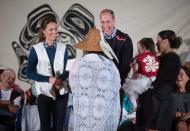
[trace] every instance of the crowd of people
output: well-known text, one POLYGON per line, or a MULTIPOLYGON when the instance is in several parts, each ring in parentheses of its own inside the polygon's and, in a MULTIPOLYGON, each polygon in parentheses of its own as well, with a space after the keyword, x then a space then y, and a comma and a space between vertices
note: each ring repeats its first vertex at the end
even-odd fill
MULTIPOLYGON (((35 112, 33 116, 38 115, 35 126, 39 125, 38 129, 33 127, 21 129, 21 125, 18 130, 28 131, 32 130, 49 131, 61 131, 68 130, 68 121, 72 121, 73 131, 190 131, 190 64, 182 65, 179 57, 175 50, 179 48, 182 43, 182 38, 177 36, 175 32, 171 30, 164 30, 159 32, 157 36, 157 43, 155 44, 152 38, 144 37, 137 44, 138 55, 133 56, 133 44, 129 35, 119 30, 114 26, 116 22, 114 12, 109 9, 105 9, 100 12, 100 20, 101 30, 94 27, 89 30, 84 40, 76 43, 75 47, 79 49, 83 50, 83 56, 74 60, 69 70, 66 68, 68 63, 68 52, 66 46, 56 41, 58 34, 58 23, 54 18, 46 17, 42 19, 36 44, 30 50, 27 71, 27 78, 33 81, 32 88, 28 93, 35 98, 33 105, 36 105, 35 112), (73 119, 69 119, 71 112, 67 110, 68 101, 72 102, 73 119)), ((15 126, 15 121, 27 95, 15 84, 16 74, 13 69, 6 68, 1 71, 0 80, 0 129, 6 131, 12 131, 15 126)))

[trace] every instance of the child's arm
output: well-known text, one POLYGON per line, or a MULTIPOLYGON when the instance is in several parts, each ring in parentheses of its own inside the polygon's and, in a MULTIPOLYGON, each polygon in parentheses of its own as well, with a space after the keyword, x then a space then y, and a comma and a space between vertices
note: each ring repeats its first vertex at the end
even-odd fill
POLYGON ((139 66, 137 62, 136 61, 135 59, 134 62, 130 64, 131 68, 130 72, 130 76, 128 77, 132 78, 136 78, 134 79, 138 78, 139 74, 137 73, 139 66))

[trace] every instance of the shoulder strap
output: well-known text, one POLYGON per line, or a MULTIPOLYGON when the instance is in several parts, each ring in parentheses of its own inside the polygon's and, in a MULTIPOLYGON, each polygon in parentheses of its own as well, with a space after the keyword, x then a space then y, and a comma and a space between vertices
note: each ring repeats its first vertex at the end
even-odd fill
MULTIPOLYGON (((50 64, 52 72, 52 76, 54 77, 55 76, 55 72, 53 67, 53 63, 51 63, 48 53, 47 54, 47 55, 49 59, 50 64)), ((44 48, 45 48, 45 44, 44 43, 44 48)), ((45 49, 46 51, 47 53, 47 50, 45 49)))
MULTIPOLYGON (((53 67, 53 63, 50 62, 50 64, 52 71, 52 76, 54 77, 55 76, 55 72, 53 67)), ((49 59, 49 56, 48 57, 49 59)))

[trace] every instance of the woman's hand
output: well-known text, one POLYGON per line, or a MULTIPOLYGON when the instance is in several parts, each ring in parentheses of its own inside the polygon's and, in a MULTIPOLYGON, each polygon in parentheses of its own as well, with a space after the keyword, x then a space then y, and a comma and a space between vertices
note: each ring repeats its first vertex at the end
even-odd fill
POLYGON ((131 119, 131 122, 134 124, 136 124, 136 117, 135 117, 131 119))
POLYGON ((181 120, 185 121, 190 118, 190 114, 188 113, 183 113, 182 118, 181 116, 181 120))
POLYGON ((56 89, 60 89, 60 88, 62 85, 62 79, 58 78, 57 78, 54 84, 54 86, 56 89))
POLYGON ((49 77, 49 84, 50 82, 53 86, 55 84, 56 78, 57 77, 49 77))

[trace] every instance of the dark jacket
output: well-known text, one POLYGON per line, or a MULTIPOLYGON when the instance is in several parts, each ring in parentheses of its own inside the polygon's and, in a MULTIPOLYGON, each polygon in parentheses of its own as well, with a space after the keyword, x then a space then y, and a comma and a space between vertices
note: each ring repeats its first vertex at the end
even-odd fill
POLYGON ((128 34, 126 34, 120 31, 121 30, 116 30, 116 35, 111 39, 106 39, 107 43, 108 42, 115 53, 119 61, 119 63, 118 64, 116 60, 114 60, 114 62, 118 69, 120 74, 121 79, 121 83, 123 83, 128 74, 130 70, 130 63, 132 62, 133 54, 133 46, 132 41, 128 34))

